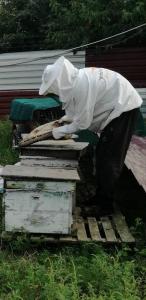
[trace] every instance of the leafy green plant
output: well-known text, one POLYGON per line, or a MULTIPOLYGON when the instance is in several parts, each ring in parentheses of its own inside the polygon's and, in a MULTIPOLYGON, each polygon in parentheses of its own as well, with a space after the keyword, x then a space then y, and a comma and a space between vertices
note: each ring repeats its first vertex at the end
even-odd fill
MULTIPOLYGON (((26 0, 28 1, 20 0, 0 0, 0 7, 0 52, 50 49, 71 48, 109 36, 143 23, 146 21, 146 4, 145 0, 110 0, 112 1, 104 0, 50 0, 26 0)), ((135 41, 135 37, 131 40, 126 41, 126 45, 142 45, 146 42, 145 35, 145 31, 138 31, 137 39, 135 41)), ((124 37, 121 37, 113 41, 118 43, 124 37)))
POLYGON ((11 164, 15 163, 18 159, 18 153, 14 150, 12 148, 12 131, 11 122, 9 121, 1 121, 0 124, 0 164, 2 165, 11 164))
MULTIPOLYGON (((65 248, 57 251, 54 254, 49 251, 45 250, 40 253, 38 252, 30 253, 26 252, 23 256, 18 256, 5 252, 0 254, 0 281, 1 287, 0 298, 13 299, 28 299, 71 300, 79 300, 77 299, 90 300, 96 299, 115 300, 140 300, 137 282, 135 276, 135 264, 134 260, 121 262, 117 254, 112 255, 106 253, 103 249, 96 246, 96 254, 91 252, 87 251, 85 256, 82 255, 82 248, 80 248, 80 256, 76 255, 73 250, 65 248)), ((85 254, 85 249, 83 251, 85 254)))

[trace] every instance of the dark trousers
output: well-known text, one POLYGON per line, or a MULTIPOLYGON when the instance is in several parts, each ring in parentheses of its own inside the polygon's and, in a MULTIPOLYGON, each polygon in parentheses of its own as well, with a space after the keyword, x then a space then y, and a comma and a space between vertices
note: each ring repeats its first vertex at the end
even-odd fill
POLYGON ((96 155, 96 162, 97 184, 97 198, 100 203, 109 201, 113 200, 116 184, 119 178, 123 168, 126 155, 135 126, 139 112, 139 108, 126 112, 122 113, 121 115, 113 120, 106 126, 102 132, 97 146, 96 155))

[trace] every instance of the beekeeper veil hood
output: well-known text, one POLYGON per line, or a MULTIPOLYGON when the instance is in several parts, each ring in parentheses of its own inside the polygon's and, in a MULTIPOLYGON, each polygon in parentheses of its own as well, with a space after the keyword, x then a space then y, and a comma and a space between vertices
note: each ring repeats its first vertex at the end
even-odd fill
POLYGON ((46 95, 49 93, 53 93, 59 96, 61 101, 62 101, 65 106, 66 102, 70 101, 72 97, 71 97, 75 81, 79 70, 72 65, 66 58, 62 56, 58 59, 57 59, 55 63, 46 67, 42 76, 42 83, 39 92, 40 95, 46 95))

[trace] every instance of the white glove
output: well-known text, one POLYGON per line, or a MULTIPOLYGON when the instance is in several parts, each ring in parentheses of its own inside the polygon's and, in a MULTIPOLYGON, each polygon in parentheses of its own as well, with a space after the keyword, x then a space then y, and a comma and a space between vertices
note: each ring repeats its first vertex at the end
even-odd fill
POLYGON ((53 128, 52 133, 53 137, 56 139, 60 139, 65 136, 65 133, 61 132, 59 129, 59 127, 55 128, 53 128))
POLYGON ((73 138, 71 139, 77 139, 78 137, 78 135, 74 134, 70 134, 64 133, 59 130, 61 128, 57 127, 59 128, 53 128, 52 133, 52 134, 55 140, 56 139, 62 139, 60 138, 64 137, 67 139, 73 138))

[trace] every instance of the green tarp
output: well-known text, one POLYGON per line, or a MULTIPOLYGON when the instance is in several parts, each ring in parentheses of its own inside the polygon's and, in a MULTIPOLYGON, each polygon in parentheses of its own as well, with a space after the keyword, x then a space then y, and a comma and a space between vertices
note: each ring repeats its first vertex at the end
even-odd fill
POLYGON ((34 111, 39 110, 46 110, 52 108, 61 106, 60 105, 60 103, 58 99, 57 98, 49 97, 47 98, 17 98, 12 101, 11 105, 10 116, 10 120, 19 122, 26 121, 30 121, 33 119, 33 115, 34 111))
POLYGON ((139 112, 139 115, 137 121, 135 132, 135 135, 142 136, 146 136, 146 124, 144 119, 141 112, 140 114, 139 112))

